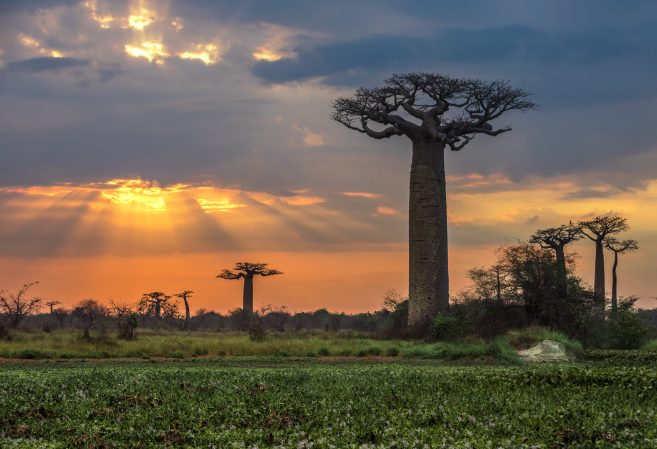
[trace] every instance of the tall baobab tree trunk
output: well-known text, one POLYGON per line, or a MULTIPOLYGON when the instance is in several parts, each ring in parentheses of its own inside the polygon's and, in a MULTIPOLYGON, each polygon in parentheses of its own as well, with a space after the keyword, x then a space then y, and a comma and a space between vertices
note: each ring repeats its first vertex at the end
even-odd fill
POLYGON ((188 329, 189 325, 190 315, 190 309, 188 300, 185 296, 183 299, 185 308, 185 329, 188 329))
POLYGON ((422 326, 438 313, 447 311, 449 300, 448 255, 447 228, 446 187, 444 156, 445 146, 439 143, 419 139, 413 143, 413 152, 410 179, 409 223, 409 326, 414 327, 422 326))
POLYGON ((560 294, 566 297, 568 293, 568 282, 566 265, 565 254, 565 250, 563 245, 559 245, 555 247, 555 249, 557 270, 560 294))
POLYGON ((605 304, 606 295, 605 288, 604 253, 603 250, 603 239, 598 238, 595 243, 596 247, 595 260, 594 285, 594 302, 598 316, 604 320, 605 304))
POLYGON ((617 299, 617 276, 618 256, 618 252, 614 252, 614 261, 612 271, 612 282, 611 305, 611 314, 612 318, 616 317, 618 304, 617 299))
POLYGON ((253 311, 253 274, 247 274, 244 278, 243 301, 243 310, 252 313, 253 311))
POLYGON ((160 301, 156 301, 155 304, 155 312, 157 319, 160 319, 161 317, 161 306, 160 301))

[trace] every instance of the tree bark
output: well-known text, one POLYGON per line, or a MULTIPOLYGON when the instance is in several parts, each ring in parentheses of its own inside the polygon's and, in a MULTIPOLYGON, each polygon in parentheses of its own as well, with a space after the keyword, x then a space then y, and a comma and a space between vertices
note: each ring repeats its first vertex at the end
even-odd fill
POLYGON ((559 245, 555 247, 557 269, 558 271, 558 276, 559 288, 560 292, 564 297, 567 296, 567 274, 565 256, 565 250, 563 245, 559 245))
POLYGON ((595 264, 594 283, 594 303, 596 308, 597 314, 600 319, 604 319, 606 294, 605 289, 605 281, 604 260, 603 243, 602 239, 598 238, 595 243, 596 245, 595 264))
POLYGON ((185 298, 183 298, 185 307, 185 329, 187 329, 189 324, 190 314, 190 310, 188 300, 185 298))
POLYGON ((244 278, 243 301, 243 310, 253 314, 253 274, 247 274, 244 278))
POLYGON ((155 304, 155 311, 157 319, 160 319, 161 317, 161 310, 160 301, 156 301, 155 304))
POLYGON ((618 256, 618 252, 614 251, 614 261, 612 271, 612 285, 611 308, 611 316, 615 318, 617 311, 617 276, 618 256))
POLYGON ((424 326, 439 313, 447 311, 449 302, 448 258, 447 225, 446 188, 444 157, 444 146, 433 141, 419 139, 413 143, 413 154, 410 178, 409 221, 409 325, 413 328, 424 326))

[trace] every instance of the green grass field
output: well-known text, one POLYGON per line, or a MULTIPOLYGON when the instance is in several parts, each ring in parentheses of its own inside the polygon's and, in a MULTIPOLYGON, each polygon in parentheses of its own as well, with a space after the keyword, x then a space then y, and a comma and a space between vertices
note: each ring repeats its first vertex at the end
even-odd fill
POLYGON ((253 341, 244 333, 157 331, 148 330, 141 333, 137 340, 127 341, 111 337, 92 342, 82 340, 76 331, 65 330, 49 333, 35 332, 17 332, 11 341, 0 341, 0 358, 20 359, 123 358, 177 358, 231 356, 271 356, 286 357, 329 356, 352 357, 373 356, 448 359, 471 358, 489 358, 510 363, 517 363, 518 359, 510 345, 504 339, 488 342, 477 341, 452 343, 448 342, 428 342, 405 340, 386 340, 370 338, 361 334, 324 332, 324 331, 293 333, 271 333, 262 341, 253 341))
POLYGON ((657 370, 652 366, 551 365, 514 367, 448 366, 428 360, 375 362, 363 359, 340 363, 308 358, 275 362, 269 358, 216 361, 106 362, 47 361, 28 366, 6 364, 0 367, 0 448, 160 448, 164 447, 243 448, 657 448, 657 370))

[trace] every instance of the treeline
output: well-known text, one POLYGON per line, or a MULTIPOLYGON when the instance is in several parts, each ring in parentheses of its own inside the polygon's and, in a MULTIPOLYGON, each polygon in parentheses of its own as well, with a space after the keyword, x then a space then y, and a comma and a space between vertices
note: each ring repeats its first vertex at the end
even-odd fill
POLYGON ((498 248, 496 261, 491 267, 479 267, 469 270, 470 287, 452 297, 449 311, 439 315, 422 329, 408 327, 408 301, 392 289, 385 294, 382 309, 376 312, 355 314, 332 313, 325 309, 309 312, 291 313, 285 308, 266 307, 255 312, 242 308, 223 314, 201 309, 192 315, 189 311, 194 292, 190 290, 169 294, 160 291, 146 292, 135 305, 112 302, 106 305, 94 299, 85 299, 70 309, 61 308, 58 301, 45 301, 28 293, 34 284, 27 284, 15 293, 0 290, 0 338, 11 338, 12 330, 23 327, 48 331, 63 328, 78 328, 82 338, 91 339, 115 329, 121 338, 136 339, 138 328, 174 329, 212 331, 248 331, 253 339, 263 339, 266 333, 313 329, 330 331, 351 330, 388 338, 420 337, 444 340, 474 337, 488 339, 515 329, 537 325, 560 331, 590 346, 620 348, 639 348, 657 327, 657 310, 635 311, 636 297, 621 298, 617 294, 619 255, 639 248, 636 240, 620 240, 615 236, 629 228, 623 217, 608 216, 536 231, 528 240, 503 245, 498 248), (567 251, 568 244, 587 237, 595 244, 596 252, 594 288, 589 287, 576 275, 574 253, 567 251), (614 255, 612 293, 607 299, 605 289, 604 248, 614 255), (44 305, 48 307, 47 313, 42 313, 44 305))
POLYGON ((384 307, 377 312, 352 314, 330 312, 326 309, 319 309, 315 311, 291 313, 286 307, 276 308, 268 306, 251 313, 239 308, 223 314, 201 308, 194 314, 185 314, 190 309, 173 297, 159 292, 151 292, 133 306, 111 302, 107 305, 93 299, 84 299, 70 309, 58 307, 41 313, 34 310, 28 313, 23 307, 24 313, 3 314, 1 329, 3 338, 11 338, 11 333, 17 329, 28 329, 49 332, 60 329, 78 329, 81 338, 91 340, 102 338, 111 332, 117 332, 119 338, 130 339, 137 338, 139 329, 203 331, 246 331, 256 340, 264 338, 266 332, 279 332, 309 330, 322 330, 334 332, 344 330, 363 332, 376 336, 403 336, 405 327, 405 312, 400 312, 396 306, 400 303, 406 304, 393 289, 384 296, 384 307))
POLYGON ((431 324, 430 331, 435 338, 444 339, 474 336, 488 337, 531 325, 539 325, 563 332, 589 346, 621 348, 638 348, 654 332, 648 324, 656 322, 657 311, 635 311, 636 297, 621 298, 617 295, 619 255, 639 248, 636 240, 618 239, 616 235, 629 229, 625 219, 618 216, 605 216, 536 231, 528 240, 502 245, 497 250, 497 260, 492 266, 474 268, 468 271, 471 287, 453 297, 449 312, 438 316, 431 324), (573 241, 587 238, 595 244, 595 271, 593 288, 589 287, 575 273, 575 254, 566 250, 573 241), (612 293, 610 299, 605 292, 604 249, 613 254, 612 279, 612 293))

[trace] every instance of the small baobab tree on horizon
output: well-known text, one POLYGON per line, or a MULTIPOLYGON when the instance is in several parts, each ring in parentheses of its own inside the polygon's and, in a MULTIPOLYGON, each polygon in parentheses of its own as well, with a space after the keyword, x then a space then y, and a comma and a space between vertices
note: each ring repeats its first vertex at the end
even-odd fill
POLYGON ((351 97, 337 99, 333 104, 332 118, 346 127, 375 139, 385 139, 395 136, 405 136, 412 142, 412 157, 410 179, 409 226, 409 325, 419 329, 439 313, 447 311, 449 304, 448 249, 445 163, 444 158, 445 150, 460 151, 478 135, 496 136, 509 131, 510 127, 494 128, 492 122, 508 112, 515 110, 526 111, 535 107, 527 92, 511 87, 509 83, 501 80, 489 82, 471 79, 454 78, 432 73, 408 73, 394 75, 386 80, 382 87, 358 89, 351 97))
POLYGON ((284 274, 280 270, 267 268, 268 264, 262 263, 238 262, 232 270, 225 269, 216 277, 218 278, 230 280, 235 280, 244 279, 243 296, 243 304, 242 309, 250 314, 253 313, 253 280, 254 276, 264 276, 262 277, 284 274))
POLYGON ((56 300, 52 300, 45 303, 45 305, 49 307, 50 315, 53 315, 54 311, 54 306, 62 304, 61 303, 61 302, 56 300))
POLYGON ((185 309, 185 322, 184 326, 186 330, 189 327, 190 313, 189 299, 194 293, 194 291, 185 290, 179 293, 175 293, 174 296, 183 300, 185 309))
POLYGON ((159 291, 152 291, 154 292, 144 293, 138 305, 138 310, 143 314, 147 315, 151 313, 159 320, 162 316, 162 309, 164 305, 168 302, 171 296, 167 295, 163 292, 159 291))
POLYGON ((625 218, 619 216, 611 215, 609 216, 598 216, 590 220, 582 221, 578 224, 583 235, 591 240, 595 243, 594 295, 594 302, 596 310, 596 314, 599 319, 604 320, 606 295, 605 286, 604 252, 603 249, 605 239, 609 238, 615 234, 625 231, 629 228, 625 218))
POLYGON ((632 239, 620 241, 613 237, 610 237, 605 239, 604 243, 606 248, 610 251, 614 253, 614 261, 612 269, 612 284, 611 307, 611 314, 612 318, 616 316, 618 307, 617 285, 618 285, 617 269, 618 265, 619 254, 633 251, 639 249, 638 242, 632 239))

